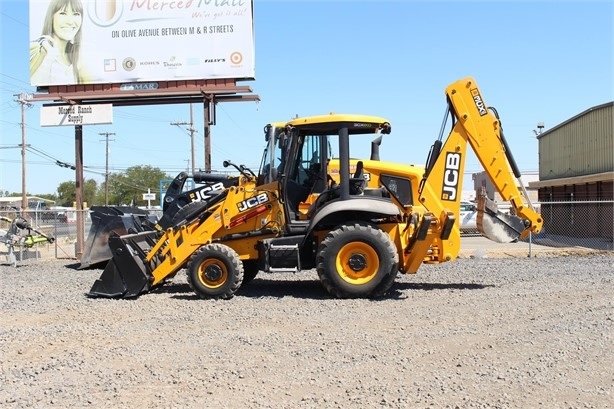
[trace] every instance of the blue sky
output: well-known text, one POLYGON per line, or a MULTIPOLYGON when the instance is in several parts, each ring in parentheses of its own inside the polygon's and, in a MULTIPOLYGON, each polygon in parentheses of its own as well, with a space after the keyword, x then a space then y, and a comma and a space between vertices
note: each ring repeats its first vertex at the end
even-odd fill
MULTIPOLYGON (((613 100, 613 1, 308 1, 254 0, 255 59, 255 80, 238 84, 251 86, 262 102, 233 102, 217 104, 217 123, 212 129, 212 168, 221 170, 225 158, 257 169, 264 144, 262 129, 267 122, 332 112, 377 115, 390 119, 393 131, 380 148, 382 160, 423 165, 432 141, 437 137, 445 109, 444 87, 465 76, 474 76, 487 103, 499 112, 505 134, 521 171, 534 174, 538 169, 538 144, 533 132, 538 122, 544 122, 546 130, 591 107, 613 100)), ((105 169, 105 140, 101 133, 110 132, 109 170, 114 173, 136 165, 152 165, 172 175, 187 169, 191 154, 189 132, 170 123, 189 120, 189 105, 114 107, 114 124, 83 126, 85 178, 103 182, 105 169)), ((1 59, 0 89, 0 191, 21 192, 21 149, 9 148, 21 143, 21 108, 14 94, 36 92, 29 84, 28 57, 28 2, 24 0, 0 0, 1 59)), ((55 165, 56 159, 74 165, 74 127, 39 127, 39 103, 26 109, 26 140, 38 153, 27 152, 27 189, 30 194, 53 193, 61 182, 75 180, 74 171, 55 165)), ((196 130, 196 167, 204 168, 203 105, 194 105, 194 122, 196 130)), ((482 170, 476 159, 469 156, 466 171, 475 172, 482 170)), ((353 156, 368 155, 368 139, 362 151, 352 151, 353 156)))

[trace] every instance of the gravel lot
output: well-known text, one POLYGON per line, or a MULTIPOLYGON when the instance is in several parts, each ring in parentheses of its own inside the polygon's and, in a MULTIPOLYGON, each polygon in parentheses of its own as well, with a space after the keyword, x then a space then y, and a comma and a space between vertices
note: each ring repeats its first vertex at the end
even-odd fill
POLYGON ((160 290, 133 300, 88 299, 85 295, 102 270, 76 271, 72 260, 32 260, 19 263, 17 267, 0 266, 0 408, 90 407, 137 408, 427 408, 614 408, 614 252, 593 254, 504 258, 464 258, 442 265, 424 265, 416 276, 399 276, 389 296, 382 300, 338 300, 327 297, 314 272, 259 276, 230 301, 198 300, 190 290, 182 272, 160 290))

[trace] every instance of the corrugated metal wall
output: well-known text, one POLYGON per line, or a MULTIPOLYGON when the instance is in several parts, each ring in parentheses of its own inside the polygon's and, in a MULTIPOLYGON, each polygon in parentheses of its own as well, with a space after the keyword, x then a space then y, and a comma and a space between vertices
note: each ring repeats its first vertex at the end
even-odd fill
POLYGON ((605 172, 614 170, 614 103, 611 102, 592 108, 561 124, 539 136, 539 173, 541 181, 553 179, 587 175, 605 172))

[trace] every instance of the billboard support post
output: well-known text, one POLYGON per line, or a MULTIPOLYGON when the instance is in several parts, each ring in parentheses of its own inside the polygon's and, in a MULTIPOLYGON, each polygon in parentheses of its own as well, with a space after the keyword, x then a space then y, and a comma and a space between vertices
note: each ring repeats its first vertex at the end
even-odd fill
POLYGON ((211 101, 209 96, 205 95, 204 98, 204 150, 205 172, 211 172, 211 151, 210 130, 211 124, 210 120, 211 114, 210 109, 211 105, 211 101))
POLYGON ((75 255, 79 260, 83 254, 84 240, 84 228, 83 195, 83 146, 82 125, 75 125, 75 175, 76 189, 75 193, 76 207, 76 244, 75 255))

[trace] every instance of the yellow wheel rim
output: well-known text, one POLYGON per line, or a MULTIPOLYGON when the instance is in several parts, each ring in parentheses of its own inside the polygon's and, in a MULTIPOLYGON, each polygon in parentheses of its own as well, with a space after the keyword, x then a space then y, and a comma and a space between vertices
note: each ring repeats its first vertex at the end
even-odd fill
POLYGON ((369 244, 362 242, 352 242, 343 246, 338 253, 335 261, 337 273, 343 280, 349 283, 358 285, 367 283, 375 277, 378 271, 380 263, 379 258, 375 250, 369 244))
POLYGON ((223 285, 228 279, 228 271, 225 264, 218 260, 214 259, 210 260, 206 260, 200 264, 198 272, 198 276, 199 280, 203 286, 210 288, 217 288, 223 285))

